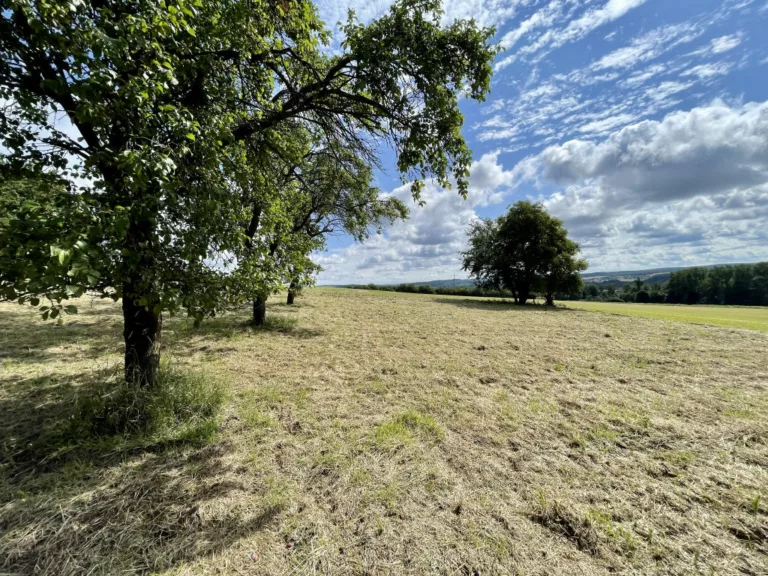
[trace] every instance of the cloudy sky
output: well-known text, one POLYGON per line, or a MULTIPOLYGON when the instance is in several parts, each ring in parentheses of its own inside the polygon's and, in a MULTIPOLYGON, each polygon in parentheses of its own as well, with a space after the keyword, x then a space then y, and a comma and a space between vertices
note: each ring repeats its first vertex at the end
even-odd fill
MULTIPOLYGON (((413 205, 410 220, 396 224, 361 245, 341 236, 330 239, 328 251, 316 256, 325 269, 318 280, 322 284, 413 281, 461 277, 459 252, 465 246, 467 225, 475 218, 499 216, 514 201, 527 198, 543 201, 549 211, 564 220, 572 237, 579 241, 593 271, 768 260, 768 34, 768 0, 446 0, 445 20, 470 17, 497 28, 496 40, 506 49, 497 56, 491 96, 484 104, 464 102, 465 135, 475 155, 469 198, 463 201, 456 192, 427 186, 424 208, 413 205)), ((387 0, 318 0, 321 16, 331 28, 352 8, 365 23, 384 13, 391 2, 387 0)), ((385 153, 387 168, 377 176, 381 188, 410 202, 410 190, 400 184, 390 156, 385 153)))

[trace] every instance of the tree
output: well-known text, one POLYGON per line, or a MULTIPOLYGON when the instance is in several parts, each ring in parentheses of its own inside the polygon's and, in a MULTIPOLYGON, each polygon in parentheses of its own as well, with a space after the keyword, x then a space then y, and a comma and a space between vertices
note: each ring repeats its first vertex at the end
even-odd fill
POLYGON ((697 304, 702 297, 704 282, 707 277, 707 269, 703 268, 690 268, 671 273, 668 283, 668 292, 667 299, 671 303, 697 304))
MULTIPOLYGON (((583 286, 583 282, 580 272, 585 271, 588 267, 587 261, 576 257, 580 250, 579 245, 566 237, 557 239, 559 246, 559 253, 544 270, 542 283, 545 296, 546 304, 550 306, 554 305, 555 294, 562 294, 568 297, 581 291, 583 286)), ((566 233, 564 227, 561 232, 566 233)))
MULTIPOLYGON (((289 285, 289 304, 296 290, 311 284, 318 267, 311 262, 310 253, 324 248, 326 236, 342 230, 358 241, 363 242, 372 230, 380 232, 383 222, 407 217, 408 211, 404 203, 395 197, 383 197, 378 188, 373 185, 373 169, 367 161, 335 139, 328 139, 295 129, 291 143, 304 142, 303 152, 293 160, 286 162, 286 155, 275 155, 269 163, 279 188, 280 202, 285 218, 275 226, 260 226, 260 220, 265 208, 263 200, 246 195, 246 204, 251 207, 252 213, 244 231, 246 240, 245 251, 239 255, 239 260, 245 264, 256 255, 261 270, 273 268, 272 283, 261 281, 252 286, 254 318, 253 323, 258 326, 264 324, 267 299, 270 294, 289 285), (264 259, 259 251, 253 248, 261 243, 268 247, 268 257, 264 259)), ((258 187, 244 186, 246 190, 258 187)))
POLYGON ((579 251, 579 245, 569 239, 561 221, 549 215, 541 204, 535 204, 528 201, 519 201, 510 208, 507 214, 495 220, 486 219, 473 223, 469 231, 469 248, 463 254, 463 269, 484 284, 509 290, 517 303, 525 304, 532 291, 540 289, 547 294, 547 304, 553 304, 553 295, 557 292, 575 292, 581 289, 580 271, 586 269, 586 262, 575 258, 579 251))
POLYGON ((635 302, 638 303, 648 303, 651 301, 651 297, 649 293, 648 292, 644 290, 639 290, 635 295, 635 302))
POLYGON ((66 299, 88 289, 123 302, 126 379, 145 385, 155 383, 162 312, 186 310, 200 319, 239 296, 225 268, 210 263, 238 250, 242 243, 240 198, 231 191, 222 165, 277 148, 282 126, 291 121, 304 123, 351 144, 386 140, 394 148, 401 177, 410 181, 417 198, 424 178, 432 175, 445 186, 453 175, 460 193, 466 194, 471 153, 459 131, 464 120, 457 106, 460 94, 481 101, 489 90, 495 47, 488 45, 494 30, 479 28, 471 21, 459 21, 444 27, 439 24, 439 0, 399 0, 388 14, 367 26, 350 19, 343 29, 346 38, 340 55, 326 56, 319 48, 329 39, 310 0, 284 0, 277 2, 174 0, 160 3, 141 0, 83 0, 72 4, 46 0, 3 0, 0 16, 0 98, 5 104, 0 118, 4 163, 13 173, 32 168, 39 173, 56 173, 78 199, 77 215, 84 223, 78 240, 66 245, 59 264, 67 268, 48 286, 35 270, 46 270, 54 246, 43 237, 25 276, 18 266, 0 271, 0 287, 9 300, 22 296, 66 299))

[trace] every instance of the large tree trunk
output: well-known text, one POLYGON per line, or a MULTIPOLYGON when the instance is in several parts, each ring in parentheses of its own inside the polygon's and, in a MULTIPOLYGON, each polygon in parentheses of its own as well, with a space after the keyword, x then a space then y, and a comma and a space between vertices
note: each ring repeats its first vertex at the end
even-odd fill
POLYGON ((530 285, 523 285, 519 290, 519 305, 525 305, 529 297, 530 293, 530 285))
POLYGON ((159 367, 159 348, 161 329, 161 316, 143 306, 138 305, 128 286, 124 286, 122 304, 124 323, 123 335, 125 344, 124 373, 126 381, 143 387, 155 384, 159 367))
POLYGON ((266 306, 267 296, 263 296, 259 295, 253 302, 253 315, 252 324, 255 326, 263 326, 265 322, 266 318, 266 306))
POLYGON ((554 306, 554 301, 553 294, 549 293, 548 292, 545 296, 547 306, 554 306))
POLYGON ((292 282, 289 287, 287 298, 287 302, 286 300, 287 305, 292 305, 294 304, 295 296, 297 288, 296 283, 292 282))
POLYGON ((161 315, 153 310, 158 300, 150 292, 152 284, 151 279, 156 267, 153 245, 153 213, 145 206, 143 210, 131 214, 131 221, 126 235, 124 247, 125 251, 123 277, 127 279, 122 284, 122 304, 124 323, 123 335, 125 344, 124 373, 127 382, 144 387, 156 384, 159 365, 159 350, 161 327, 161 315))

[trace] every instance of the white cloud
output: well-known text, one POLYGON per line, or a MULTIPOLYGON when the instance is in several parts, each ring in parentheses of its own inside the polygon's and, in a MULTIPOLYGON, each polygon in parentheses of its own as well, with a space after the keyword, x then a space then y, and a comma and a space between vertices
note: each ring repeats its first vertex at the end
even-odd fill
MULTIPOLYGON (((567 44, 583 39, 596 29, 620 18, 633 9, 643 5, 647 0, 608 0, 602 7, 586 9, 579 17, 572 19, 564 26, 558 29, 551 28, 542 33, 537 39, 522 48, 516 53, 506 57, 496 64, 495 69, 499 70, 513 63, 518 59, 532 57, 537 61, 544 57, 550 52, 567 44)), ((561 13, 559 2, 552 2, 541 14, 540 18, 528 27, 544 26, 552 24, 561 13)), ((525 29, 518 36, 513 32, 513 39, 516 40, 529 30, 525 29)), ((567 15, 572 14, 575 5, 567 15)))
MULTIPOLYGON (((475 209, 500 202, 503 198, 502 191, 512 183, 512 172, 504 169, 498 160, 498 152, 484 155, 472 165, 467 200, 462 199, 455 190, 444 190, 432 184, 426 184, 423 194, 425 207, 412 206, 410 219, 388 227, 383 235, 373 237, 363 244, 357 244, 322 255, 316 261, 327 268, 319 278, 323 284, 411 281, 449 277, 459 272, 459 251, 465 247, 466 232, 470 224, 477 216, 475 209)), ((411 196, 410 186, 404 185, 390 193, 408 202, 411 196)))
POLYGON ((732 50, 741 44, 741 38, 737 35, 730 35, 717 38, 712 40, 711 44, 713 53, 718 54, 732 50))
POLYGON ((501 46, 507 49, 512 47, 521 39, 535 29, 548 27, 555 23, 563 14, 564 3, 560 0, 552 0, 545 8, 534 13, 528 18, 520 23, 517 27, 511 30, 504 35, 500 41, 501 46))
POLYGON ((739 245, 743 258, 768 257, 768 230, 762 225, 768 217, 768 102, 730 106, 719 100, 706 106, 670 114, 660 121, 644 121, 625 127, 599 142, 575 140, 547 148, 539 154, 525 159, 514 168, 514 185, 521 187, 528 181, 540 188, 553 186, 556 191, 540 196, 550 210, 565 221, 572 233, 584 243, 585 250, 596 266, 604 268, 626 251, 625 258, 638 258, 633 265, 657 265, 675 259, 698 258, 704 262, 708 253, 723 249, 724 258, 729 256, 725 247, 739 245))
POLYGON ((733 65, 724 61, 719 63, 713 63, 698 65, 682 73, 681 76, 695 76, 702 80, 707 80, 719 76, 727 75, 732 70, 733 65))
POLYGON ((666 26, 653 30, 634 39, 629 45, 616 50, 604 56, 592 64, 591 69, 597 71, 612 68, 627 68, 632 67, 641 62, 645 62, 656 58, 679 44, 692 41, 703 32, 693 23, 684 23, 676 25, 666 26))

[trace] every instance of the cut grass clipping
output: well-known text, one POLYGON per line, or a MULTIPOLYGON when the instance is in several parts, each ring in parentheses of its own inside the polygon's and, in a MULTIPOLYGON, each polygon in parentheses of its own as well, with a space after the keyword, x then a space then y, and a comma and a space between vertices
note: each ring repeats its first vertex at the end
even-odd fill
POLYGON ((375 429, 374 442, 377 447, 387 450, 397 449, 412 444, 415 436, 427 442, 435 443, 444 439, 445 434, 443 430, 431 416, 422 414, 414 410, 410 410, 399 415, 395 418, 380 425, 375 429))

